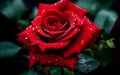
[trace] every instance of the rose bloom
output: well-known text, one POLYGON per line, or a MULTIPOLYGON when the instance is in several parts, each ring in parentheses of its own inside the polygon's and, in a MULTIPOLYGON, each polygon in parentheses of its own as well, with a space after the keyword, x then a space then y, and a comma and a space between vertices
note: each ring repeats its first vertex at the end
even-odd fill
POLYGON ((27 30, 25 30, 19 34, 18 35, 18 40, 20 41, 27 46, 30 50, 29 52, 30 56, 30 68, 38 62, 42 65, 49 65, 66 67, 72 70, 74 70, 74 65, 77 64, 77 54, 81 54, 79 53, 86 47, 91 47, 94 43, 95 41, 98 37, 101 32, 101 29, 94 24, 85 16, 88 11, 81 8, 71 2, 72 1, 66 0, 62 0, 58 2, 53 4, 39 4, 39 9, 37 15, 33 21, 32 22, 30 26, 25 29, 27 30))

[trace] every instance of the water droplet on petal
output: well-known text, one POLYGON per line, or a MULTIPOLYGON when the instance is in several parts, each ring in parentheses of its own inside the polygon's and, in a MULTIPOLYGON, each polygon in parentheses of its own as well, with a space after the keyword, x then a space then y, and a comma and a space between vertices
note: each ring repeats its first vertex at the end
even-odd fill
POLYGON ((40 30, 37 31, 40 32, 40 30))
POLYGON ((29 34, 28 32, 27 34, 29 34))
POLYGON ((25 37, 26 40, 29 38, 25 37))
POLYGON ((32 30, 35 30, 33 27, 32 30))
POLYGON ((75 29, 75 31, 78 31, 78 29, 75 29))
POLYGON ((35 59, 34 55, 32 58, 33 59, 35 59))
POLYGON ((34 45, 32 42, 31 45, 34 45))
POLYGON ((28 29, 28 28, 29 27, 25 28, 28 29))
POLYGON ((44 12, 45 12, 45 10, 41 11, 44 12))
POLYGON ((90 28, 91 32, 93 29, 94 28, 90 28))
POLYGON ((82 45, 86 44, 85 43, 83 39, 80 44, 82 45))
POLYGON ((78 20, 76 19, 75 17, 74 21, 78 20))
POLYGON ((73 29, 75 27, 75 23, 73 23, 72 26, 73 29))
POLYGON ((39 26, 34 27, 37 29, 38 27, 39 26))

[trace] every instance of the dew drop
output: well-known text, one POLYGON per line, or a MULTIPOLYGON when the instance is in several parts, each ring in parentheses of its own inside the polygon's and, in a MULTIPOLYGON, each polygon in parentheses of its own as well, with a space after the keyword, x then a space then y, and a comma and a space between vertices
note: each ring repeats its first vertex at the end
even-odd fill
POLYGON ((33 59, 35 59, 34 55, 32 58, 33 59))
POLYGON ((29 38, 25 37, 26 40, 29 38))
POLYGON ((34 27, 37 29, 38 27, 39 26, 34 27))
POLYGON ((34 45, 32 42, 31 45, 34 45))
POLYGON ((29 34, 28 32, 27 34, 29 34))
POLYGON ((37 16, 40 18, 42 16, 37 16))
POLYGON ((75 23, 73 23, 72 26, 73 29, 75 27, 75 23))
POLYGON ((33 21, 30 22, 33 23, 33 21))
POLYGON ((32 30, 35 30, 33 27, 32 30))
POLYGON ((78 20, 76 19, 75 17, 74 21, 78 20))
POLYGON ((90 28, 91 32, 93 29, 94 28, 90 28))
POLYGON ((44 12, 45 12, 45 10, 41 11, 44 12))
POLYGON ((40 32, 40 30, 37 31, 40 32))
POLYGON ((25 28, 28 29, 28 28, 29 27, 25 28))
POLYGON ((80 44, 83 45, 85 45, 83 44, 85 43, 83 39, 80 44))
POLYGON ((79 29, 75 29, 75 31, 79 31, 79 29))

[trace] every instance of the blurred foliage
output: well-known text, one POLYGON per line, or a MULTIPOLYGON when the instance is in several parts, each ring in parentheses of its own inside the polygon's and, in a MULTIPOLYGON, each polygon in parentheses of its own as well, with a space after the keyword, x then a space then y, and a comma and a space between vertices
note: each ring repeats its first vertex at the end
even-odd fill
POLYGON ((0 58, 7 58, 11 57, 15 55, 20 51, 20 47, 15 44, 14 44, 10 42, 0 42, 0 58))
POLYGON ((91 58, 88 56, 84 54, 80 54, 79 56, 78 54, 78 61, 79 59, 78 64, 75 65, 75 73, 77 73, 78 74, 82 72, 83 73, 87 73, 92 71, 99 67, 100 63, 96 60, 92 58, 91 58))
MULTIPOLYGON (((104 69, 110 61, 113 55, 113 51, 116 46, 115 46, 114 42, 115 38, 111 37, 107 37, 110 35, 111 31, 113 28, 118 17, 118 15, 115 11, 110 8, 115 1, 116 0, 72 0, 74 3, 83 8, 87 10, 89 10, 88 16, 92 19, 94 23, 103 29, 101 36, 93 47, 94 48, 86 49, 82 52, 83 54, 78 55, 78 64, 76 64, 74 72, 72 72, 68 69, 64 68, 61 69, 60 67, 51 67, 50 65, 50 68, 46 67, 36 66, 38 67, 36 71, 36 69, 30 69, 25 71, 25 72, 18 74, 21 75, 47 75, 49 74, 54 75, 58 74, 59 75, 79 75, 79 74, 83 75, 93 71, 94 70, 101 66, 102 66, 103 70, 104 69), (40 72, 46 72, 44 73, 38 73, 40 72), (41 70, 42 68, 42 71, 39 71, 39 69, 41 70)), ((26 0, 0 0, 0 13, 10 20, 12 20, 16 22, 16 26, 18 26, 18 30, 20 26, 21 28, 19 29, 24 29, 28 26, 30 25, 30 21, 35 17, 38 10, 38 7, 34 5, 32 8, 25 7, 28 5, 25 5, 25 1, 28 1, 26 0), (28 14, 27 10, 29 9, 32 11, 28 14), (28 16, 25 18, 24 19, 24 15, 27 13, 28 16)), ((13 42, 0 42, 0 59, 8 58, 14 56, 19 52, 21 48, 17 45, 12 43, 13 42)), ((60 0, 42 0, 40 1, 38 0, 38 2, 51 3, 60 0)))
POLYGON ((20 19, 25 10, 25 6, 23 2, 23 0, 7 0, 6 3, 5 1, 3 6, 1 6, 0 11, 3 15, 10 19, 20 19))
POLYGON ((97 14, 94 20, 94 23, 100 27, 104 29, 104 33, 109 34, 111 31, 114 25, 114 24, 116 21, 118 17, 117 13, 115 11, 106 9, 102 9, 104 10, 100 10, 97 14))
POLYGON ((42 75, 33 69, 30 69, 28 70, 27 71, 20 74, 18 75, 42 75))

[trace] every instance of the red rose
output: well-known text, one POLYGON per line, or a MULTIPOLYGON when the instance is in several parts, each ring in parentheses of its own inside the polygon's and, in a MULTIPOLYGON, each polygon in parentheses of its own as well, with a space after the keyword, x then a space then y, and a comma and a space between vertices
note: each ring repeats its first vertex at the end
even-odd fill
POLYGON ((88 11, 81 8, 74 4, 68 0, 62 0, 54 4, 40 4, 39 7, 38 13, 35 19, 33 20, 31 25, 24 31, 18 35, 18 40, 20 41, 27 46, 30 50, 30 67, 32 67, 37 61, 40 62, 41 65, 50 65, 67 67, 71 69, 72 71, 74 68, 74 66, 77 62, 77 57, 76 55, 80 53, 83 49, 83 48, 92 46, 95 41, 99 35, 101 31, 101 29, 96 26, 88 19, 85 15, 88 11))

